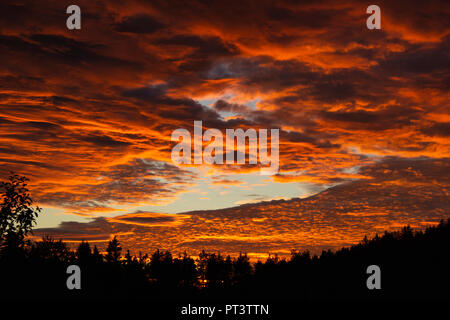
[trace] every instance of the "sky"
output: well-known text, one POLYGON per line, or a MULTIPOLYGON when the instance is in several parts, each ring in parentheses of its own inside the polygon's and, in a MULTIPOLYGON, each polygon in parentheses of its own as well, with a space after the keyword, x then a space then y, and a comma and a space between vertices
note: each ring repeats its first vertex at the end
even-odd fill
POLYGON ((114 1, 43 1, 1 1, 0 8, 0 175, 4 181, 11 171, 29 177, 32 197, 43 210, 37 222, 37 236, 47 234, 73 241, 87 240, 105 242, 114 235, 135 251, 169 247, 173 251, 210 249, 235 254, 241 250, 259 256, 268 252, 288 253, 292 248, 333 248, 358 242, 363 236, 411 224, 421 228, 448 216, 450 110, 449 103, 450 63, 450 5, 445 1, 377 1, 381 11, 381 30, 367 30, 367 3, 360 1, 114 1), (180 127, 192 131, 196 120, 201 120, 205 129, 279 129, 279 173, 273 176, 260 175, 260 165, 177 165, 171 160, 172 132, 180 127), (66 7, 76 3, 81 9, 81 30, 66 29, 66 7))

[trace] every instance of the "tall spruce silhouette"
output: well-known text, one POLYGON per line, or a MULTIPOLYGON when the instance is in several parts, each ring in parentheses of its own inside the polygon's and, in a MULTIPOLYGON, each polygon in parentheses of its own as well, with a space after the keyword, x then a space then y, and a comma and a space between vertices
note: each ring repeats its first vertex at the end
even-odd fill
POLYGON ((118 240, 116 236, 115 235, 113 239, 109 241, 106 251, 107 251, 105 258, 107 262, 112 262, 116 263, 118 262, 121 255, 122 248, 120 245, 118 240))

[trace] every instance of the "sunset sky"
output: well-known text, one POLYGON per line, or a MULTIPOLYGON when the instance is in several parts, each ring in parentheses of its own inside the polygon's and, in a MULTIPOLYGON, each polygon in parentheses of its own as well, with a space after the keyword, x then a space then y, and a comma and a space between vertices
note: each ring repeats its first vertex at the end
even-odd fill
POLYGON ((287 253, 294 248, 316 250, 354 244, 364 236, 410 224, 422 228, 450 215, 449 195, 450 179, 450 90, 450 4, 446 1, 234 1, 11 1, 0 2, 0 175, 3 181, 11 171, 29 177, 32 197, 44 210, 38 220, 36 236, 47 234, 73 241, 88 240, 102 242, 117 234, 126 247, 147 251, 160 247, 178 251, 219 250, 233 254, 242 250, 258 257, 269 252, 287 253), (262 176, 258 165, 175 165, 171 159, 171 133, 178 128, 193 130, 194 120, 202 120, 204 129, 273 128, 280 129, 280 169, 278 175, 262 176), (66 7, 76 3, 82 10, 81 30, 66 29, 66 7), (366 29, 366 7, 376 3, 381 9, 381 30, 366 29))

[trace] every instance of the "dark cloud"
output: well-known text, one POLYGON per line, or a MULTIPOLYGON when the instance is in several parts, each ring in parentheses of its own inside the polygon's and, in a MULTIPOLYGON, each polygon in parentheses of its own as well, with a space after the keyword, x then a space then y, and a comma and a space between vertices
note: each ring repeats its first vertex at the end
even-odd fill
POLYGON ((220 117, 214 110, 207 109, 198 102, 192 99, 186 98, 173 98, 167 95, 166 94, 166 85, 160 85, 158 86, 150 86, 134 89, 125 90, 122 94, 125 97, 135 98, 145 102, 151 106, 160 105, 168 106, 170 108, 154 108, 153 111, 165 119, 173 119, 191 121, 189 126, 193 125, 192 121, 197 120, 210 121, 212 125, 218 122, 220 117))
POLYGON ((435 123, 430 126, 422 128, 421 131, 426 134, 432 136, 436 136, 449 137, 450 135, 450 123, 448 122, 444 122, 440 123, 435 123))
POLYGON ((166 45, 172 45, 192 47, 197 50, 193 53, 189 54, 189 58, 214 57, 223 57, 236 55, 239 53, 239 49, 232 43, 227 43, 219 37, 215 37, 211 36, 207 37, 202 37, 191 35, 181 34, 183 35, 176 35, 172 37, 168 38, 163 38, 157 41, 159 44, 166 45))
POLYGON ((327 24, 334 24, 335 20, 342 19, 342 16, 347 16, 349 12, 344 9, 333 9, 332 7, 313 10, 293 10, 289 8, 277 6, 275 6, 268 11, 268 21, 275 21, 287 27, 291 27, 305 29, 317 29, 322 27, 327 24))
POLYGON ((55 239, 59 239, 61 236, 61 231, 64 235, 64 239, 67 241, 104 241, 109 240, 110 236, 110 232, 114 232, 105 218, 96 218, 91 221, 87 223, 74 222, 72 221, 63 222, 56 228, 44 228, 38 229, 34 235, 37 240, 41 237, 49 236, 55 239))
POLYGON ((381 60, 377 69, 389 74, 394 74, 398 76, 402 75, 421 74, 427 74, 450 69, 450 56, 449 52, 450 48, 450 36, 446 36, 441 43, 436 46, 428 47, 424 47, 416 45, 412 46, 408 50, 401 52, 396 52, 392 53, 385 59, 381 60))
POLYGON ((334 112, 326 111, 322 112, 322 115, 325 119, 349 123, 355 125, 363 125, 365 129, 378 130, 385 130, 405 126, 412 125, 414 121, 420 118, 421 110, 416 108, 412 108, 395 106, 391 106, 387 108, 374 112, 361 110, 357 111, 340 111, 334 112))
POLYGON ((120 141, 116 140, 109 136, 101 135, 88 135, 90 136, 81 137, 80 139, 84 141, 89 142, 102 147, 123 147, 129 146, 133 145, 129 142, 120 141))
POLYGON ((119 32, 131 33, 142 34, 150 34, 155 32, 165 27, 165 25, 154 18, 146 14, 139 14, 125 17, 120 21, 113 25, 114 29, 119 32))
POLYGON ((174 221, 174 217, 123 217, 119 220, 126 221, 140 223, 149 223, 168 222, 174 221))
POLYGON ((224 111, 233 112, 244 113, 249 111, 249 107, 248 107, 244 105, 234 103, 230 103, 224 100, 220 99, 214 103, 214 108, 219 111, 224 111))

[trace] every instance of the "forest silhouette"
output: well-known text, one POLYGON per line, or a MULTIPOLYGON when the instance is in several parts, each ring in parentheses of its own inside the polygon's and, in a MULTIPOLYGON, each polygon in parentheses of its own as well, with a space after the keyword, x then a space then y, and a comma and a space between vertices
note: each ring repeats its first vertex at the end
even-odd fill
POLYGON ((26 178, 12 174, 9 181, 1 183, 2 195, 0 223, 0 297, 10 299, 75 299, 122 298, 137 299, 207 301, 233 299, 294 300, 326 300, 418 299, 450 299, 450 219, 417 232, 408 226, 396 232, 386 232, 371 239, 365 237, 359 244, 334 251, 324 251, 319 255, 293 250, 289 259, 271 255, 265 261, 251 262, 245 253, 235 257, 201 251, 195 259, 186 254, 175 256, 169 251, 157 250, 150 254, 131 255, 129 250, 123 250, 117 237, 110 240, 104 254, 86 241, 82 241, 74 251, 64 241, 46 237, 39 241, 26 240, 41 208, 34 208, 26 184, 26 178), (381 270, 381 290, 369 290, 365 283, 369 276, 366 272, 368 265, 378 265, 381 270), (69 265, 79 265, 81 272, 81 290, 69 290, 66 285, 68 275, 66 271, 69 265))

